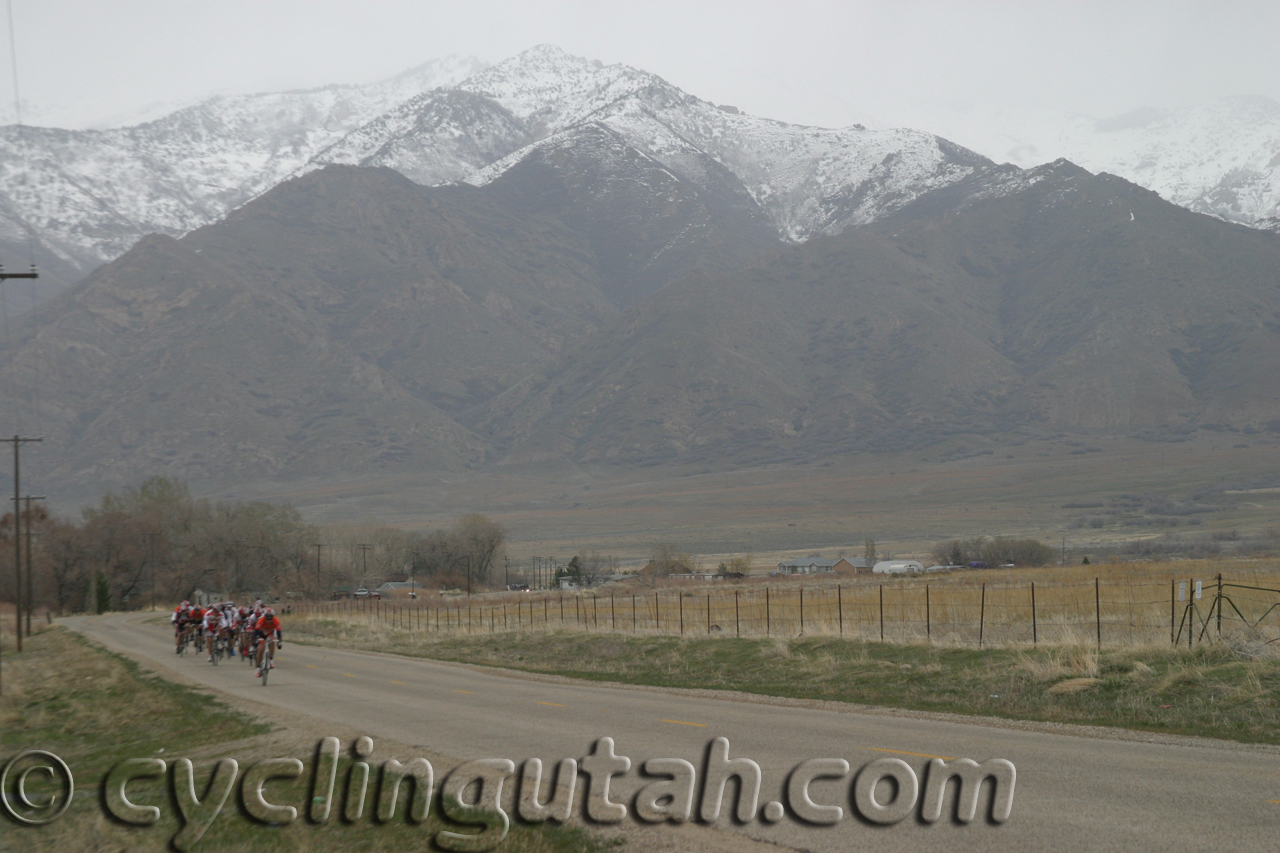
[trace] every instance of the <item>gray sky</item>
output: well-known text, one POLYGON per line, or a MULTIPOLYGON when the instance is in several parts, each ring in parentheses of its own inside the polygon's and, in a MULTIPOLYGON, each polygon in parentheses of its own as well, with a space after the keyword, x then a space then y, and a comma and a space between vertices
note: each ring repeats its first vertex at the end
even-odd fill
MULTIPOLYGON (((625 2, 420 2, 401 0, 6 0, 13 5, 20 82, 28 123, 86 127, 126 119, 158 104, 184 103, 216 93, 265 91, 380 79, 437 56, 460 53, 495 62, 543 41, 607 63, 623 62, 650 70, 697 96, 782 120, 819 125, 907 125, 942 133, 960 113, 1073 112, 1102 117, 1145 105, 1168 107, 1233 94, 1264 94, 1280 101, 1280 2, 1175 2, 1081 2, 1077 0, 1001 2, 625 2)), ((13 113, 8 40, 0 44, 3 115, 13 113)))

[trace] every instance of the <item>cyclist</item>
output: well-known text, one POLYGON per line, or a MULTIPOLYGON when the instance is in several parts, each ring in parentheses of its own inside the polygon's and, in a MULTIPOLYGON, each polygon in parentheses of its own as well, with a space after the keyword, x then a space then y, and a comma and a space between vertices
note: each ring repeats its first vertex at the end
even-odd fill
POLYGON ((189 619, 189 614, 190 602, 185 600, 181 604, 176 607, 171 617, 171 622, 174 626, 175 638, 175 653, 181 653, 184 636, 189 619))
POLYGON ((234 657, 236 653, 237 639, 237 633, 239 629, 240 619, 239 614, 233 602, 225 602, 223 610, 222 636, 226 637, 228 657, 234 657))
POLYGON ((209 662, 213 662, 215 644, 220 633, 222 619, 221 604, 216 604, 205 610, 201 623, 201 627, 206 639, 209 662))
POLYGON ((238 611, 238 637, 241 654, 247 659, 250 655, 250 645, 252 637, 252 615, 247 606, 241 606, 238 611))
POLYGON ((203 650, 203 621, 206 610, 199 605, 193 605, 189 612, 189 619, 195 640, 195 649, 198 652, 203 650))
MULTIPOLYGON (((261 677, 264 655, 269 642, 272 649, 272 654, 274 658, 274 650, 282 647, 282 626, 280 621, 276 616, 272 608, 266 607, 254 626, 254 643, 257 649, 256 658, 257 669, 254 677, 261 677)), ((270 667, 274 669, 274 662, 270 662, 270 667)))

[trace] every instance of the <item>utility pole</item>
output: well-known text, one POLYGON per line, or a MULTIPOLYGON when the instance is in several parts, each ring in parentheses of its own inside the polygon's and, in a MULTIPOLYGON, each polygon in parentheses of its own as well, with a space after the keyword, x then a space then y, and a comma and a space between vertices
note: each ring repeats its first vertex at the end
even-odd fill
POLYGON ((318 594, 320 590, 321 566, 321 550, 323 546, 323 543, 315 543, 314 546, 316 550, 317 557, 316 562, 316 572, 317 592, 318 594))
POLYGON ((367 551, 371 549, 374 545, 366 543, 357 544, 357 548, 361 551, 362 555, 363 576, 361 581, 362 585, 368 578, 367 573, 367 551))
POLYGON ((467 570, 466 574, 467 582, 467 595, 469 600, 471 593, 471 584, 472 562, 471 555, 467 555, 467 570))
POLYGON ((510 589, 509 564, 509 556, 504 556, 504 567, 505 585, 510 589))
MULTIPOLYGON (((26 525, 26 566, 27 564, 25 597, 26 613, 26 620, 25 633, 26 637, 31 637, 31 625, 34 596, 33 588, 32 527, 31 500, 43 500, 44 496, 25 495, 22 499, 25 503, 26 525)), ((21 609, 19 615, 19 622, 21 622, 21 609)), ((19 511, 15 509, 15 517, 19 511)), ((14 507, 18 507, 16 501, 14 507)))
MULTIPOLYGON (((0 439, 0 442, 9 442, 13 443, 14 469, 14 519, 15 587, 17 651, 21 652, 23 648, 22 637, 22 608, 23 602, 21 560, 22 554, 20 496, 20 445, 27 442, 43 442, 43 437, 27 438, 15 434, 12 438, 0 439)), ((0 267, 0 280, 7 278, 35 278, 36 274, 4 274, 0 267)))

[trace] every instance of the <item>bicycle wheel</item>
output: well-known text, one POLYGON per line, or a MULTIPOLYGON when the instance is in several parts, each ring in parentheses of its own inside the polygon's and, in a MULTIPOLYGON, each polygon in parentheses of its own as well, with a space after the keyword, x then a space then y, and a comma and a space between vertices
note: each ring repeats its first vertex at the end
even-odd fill
POLYGON ((262 685, 266 687, 271 666, 272 656, 272 648, 271 643, 267 642, 264 647, 263 662, 261 672, 262 685))

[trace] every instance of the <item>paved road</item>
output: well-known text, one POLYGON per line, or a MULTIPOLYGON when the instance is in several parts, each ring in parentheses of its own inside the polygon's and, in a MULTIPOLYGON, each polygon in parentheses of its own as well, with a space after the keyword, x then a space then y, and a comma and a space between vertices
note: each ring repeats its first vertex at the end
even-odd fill
MULTIPOLYGON (((268 687, 259 686, 246 666, 236 663, 213 667, 192 656, 174 656, 171 638, 162 628, 140 623, 147 617, 113 616, 67 619, 64 623, 108 647, 130 654, 161 671, 171 670, 232 697, 245 697, 344 726, 456 759, 541 757, 545 768, 561 758, 585 756, 598 736, 613 737, 619 754, 631 757, 632 771, 614 782, 628 796, 645 782, 637 772, 645 758, 684 757, 700 770, 708 741, 720 735, 730 740, 732 757, 747 756, 758 762, 764 774, 760 803, 785 799, 786 776, 797 763, 812 758, 844 758, 855 770, 873 759, 898 756, 912 765, 922 781, 929 757, 1006 758, 1018 768, 1012 816, 1004 824, 939 822, 930 825, 912 817, 890 827, 873 827, 852 817, 849 806, 849 781, 817 781, 809 788, 814 801, 845 806, 845 818, 834 827, 810 827, 789 818, 772 825, 759 818, 739 828, 722 819, 723 828, 796 849, 902 851, 1269 851, 1280 851, 1280 749, 1206 742, 1152 743, 1031 731, 969 723, 730 700, 708 696, 534 680, 427 661, 287 644, 268 687)), ((438 779, 450 768, 436 767, 438 779)))

